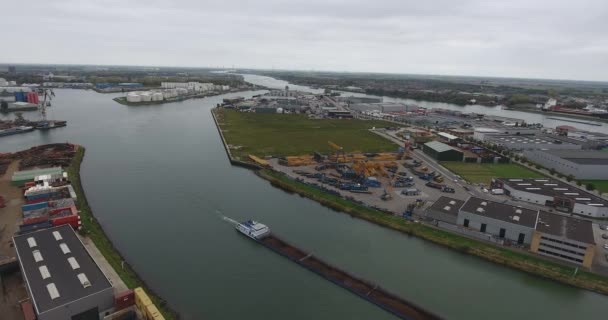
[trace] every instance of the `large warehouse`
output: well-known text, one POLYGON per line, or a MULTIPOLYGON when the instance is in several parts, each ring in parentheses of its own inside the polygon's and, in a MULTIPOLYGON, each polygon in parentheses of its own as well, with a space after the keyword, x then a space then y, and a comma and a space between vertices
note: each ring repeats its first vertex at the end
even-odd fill
POLYGON ((592 263, 595 251, 595 243, 593 235, 592 224, 590 221, 583 220, 540 211, 535 233, 534 234, 530 249, 532 252, 584 266, 590 268, 592 263))
POLYGON ((608 201, 604 199, 560 181, 547 178, 498 178, 493 180, 492 185, 493 188, 504 189, 506 194, 515 199, 537 204, 549 206, 558 210, 596 218, 604 217, 608 217, 608 201))
POLYGON ((559 149, 578 150, 582 149, 582 145, 567 142, 544 135, 539 136, 531 135, 526 136, 516 135, 490 135, 485 137, 485 141, 504 147, 511 150, 538 150, 559 149))
POLYGON ((497 202, 482 199, 475 197, 470 197, 459 211, 457 224, 466 227, 474 229, 484 233, 490 234, 499 238, 503 238, 522 245, 527 245, 531 243, 533 232, 535 228, 538 215, 538 211, 517 207, 497 202))
POLYGON ((608 152, 589 150, 529 150, 524 152, 524 156, 530 160, 547 168, 552 168, 565 175, 572 175, 579 179, 608 179, 608 170, 606 170, 608 163, 608 152))
POLYGON ((425 212, 426 217, 436 221, 440 221, 452 224, 457 224, 458 214, 465 201, 442 196, 429 207, 425 212))
POLYGON ((13 240, 28 294, 31 298, 38 320, 68 320, 101 319, 106 311, 111 311, 114 305, 114 297, 112 285, 92 258, 69 224, 13 237, 13 240))
POLYGON ((456 149, 446 144, 436 141, 432 141, 424 144, 423 147, 423 152, 430 156, 438 161, 463 161, 463 152, 456 149))

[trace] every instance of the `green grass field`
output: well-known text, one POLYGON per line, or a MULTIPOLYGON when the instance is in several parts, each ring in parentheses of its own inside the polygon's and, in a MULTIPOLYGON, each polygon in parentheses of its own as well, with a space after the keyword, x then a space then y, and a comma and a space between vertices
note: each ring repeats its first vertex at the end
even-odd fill
POLYGON ((581 180, 582 184, 583 182, 583 188, 586 184, 591 183, 594 185, 597 190, 599 190, 604 193, 608 192, 608 180, 581 180))
POLYGON ((264 157, 268 155, 279 156, 311 154, 316 151, 323 153, 333 152, 326 142, 331 141, 343 147, 345 152, 369 152, 396 151, 399 147, 388 140, 368 131, 373 127, 395 126, 394 124, 381 121, 349 120, 335 120, 331 119, 315 120, 308 119, 307 115, 287 114, 268 114, 244 113, 231 110, 219 109, 216 114, 227 143, 234 146, 241 146, 241 148, 231 150, 234 156, 243 158, 250 154, 264 157))
POLYGON ((443 162, 440 164, 472 183, 480 183, 489 184, 492 178, 501 177, 528 178, 539 178, 544 176, 536 172, 517 164, 483 164, 454 162, 443 162))

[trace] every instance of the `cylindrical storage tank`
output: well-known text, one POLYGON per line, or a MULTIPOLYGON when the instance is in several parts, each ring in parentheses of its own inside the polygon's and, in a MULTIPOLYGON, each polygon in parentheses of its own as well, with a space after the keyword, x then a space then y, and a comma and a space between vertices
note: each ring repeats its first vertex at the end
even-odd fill
POLYGON ((152 97, 152 100, 155 101, 162 101, 164 97, 163 94, 164 93, 156 92, 155 92, 152 97))
POLYGON ((283 108, 277 108, 276 111, 276 113, 283 113, 283 108))
POLYGON ((141 96, 139 94, 135 93, 129 93, 127 96, 127 101, 130 102, 141 102, 141 96))
POLYGON ((146 102, 151 101, 152 95, 149 93, 146 92, 141 94, 141 100, 142 102, 146 102))

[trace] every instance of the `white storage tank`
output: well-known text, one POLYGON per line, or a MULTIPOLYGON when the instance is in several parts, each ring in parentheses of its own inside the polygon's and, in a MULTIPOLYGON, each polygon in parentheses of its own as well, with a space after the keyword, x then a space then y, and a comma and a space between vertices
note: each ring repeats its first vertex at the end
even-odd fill
POLYGON ((151 101, 152 97, 152 94, 148 92, 145 92, 140 95, 141 96, 141 100, 142 102, 146 102, 151 101))
POLYGON ((159 92, 154 92, 156 93, 153 93, 152 97, 152 101, 162 101, 164 97, 163 98, 163 93, 159 92))
POLYGON ((276 113, 282 114, 283 112, 283 108, 280 108, 280 107, 276 109, 276 113))
POLYGON ((131 92, 127 94, 127 98, 126 98, 128 102, 141 102, 141 96, 136 92, 131 92))

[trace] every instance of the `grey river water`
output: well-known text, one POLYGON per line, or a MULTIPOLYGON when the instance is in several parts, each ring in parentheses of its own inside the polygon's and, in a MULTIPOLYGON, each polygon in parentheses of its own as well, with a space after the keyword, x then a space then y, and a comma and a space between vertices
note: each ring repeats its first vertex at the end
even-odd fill
MULTIPOLYGON (((209 111, 225 96, 143 107, 126 107, 110 100, 116 95, 66 89, 58 90, 49 117, 68 120, 68 127, 45 132, 36 132, 0 138, 0 152, 13 151, 44 143, 68 141, 84 145, 87 149, 81 172, 84 186, 92 209, 112 241, 146 282, 187 319, 395 319, 391 315, 236 233, 230 220, 254 218, 266 223, 283 238, 345 269, 375 282, 449 319, 597 319, 605 317, 607 297, 540 279, 468 256, 329 210, 310 200, 275 189, 248 170, 230 166, 209 111)), ((251 96, 257 92, 246 92, 227 96, 251 96)), ((38 117, 36 112, 24 114, 30 118, 38 117)))

